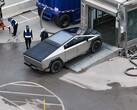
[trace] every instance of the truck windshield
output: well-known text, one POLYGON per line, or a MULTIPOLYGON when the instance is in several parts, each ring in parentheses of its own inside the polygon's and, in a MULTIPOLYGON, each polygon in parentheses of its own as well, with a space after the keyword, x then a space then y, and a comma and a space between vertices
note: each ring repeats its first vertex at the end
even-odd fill
POLYGON ((63 31, 60 31, 50 37, 48 38, 47 39, 57 43, 61 45, 63 44, 71 38, 74 37, 72 35, 68 33, 63 31))

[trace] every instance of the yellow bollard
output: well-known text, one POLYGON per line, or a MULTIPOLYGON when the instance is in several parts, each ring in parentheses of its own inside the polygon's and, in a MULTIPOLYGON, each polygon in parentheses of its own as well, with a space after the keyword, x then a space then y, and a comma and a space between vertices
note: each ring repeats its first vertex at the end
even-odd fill
POLYGON ((46 110, 45 107, 45 98, 43 102, 44 106, 44 110, 46 110))

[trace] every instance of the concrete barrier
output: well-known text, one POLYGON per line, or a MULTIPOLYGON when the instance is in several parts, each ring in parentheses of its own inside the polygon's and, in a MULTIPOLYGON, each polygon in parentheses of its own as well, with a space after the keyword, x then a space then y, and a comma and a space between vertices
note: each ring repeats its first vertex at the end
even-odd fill
POLYGON ((36 9, 37 8, 36 5, 36 1, 38 0, 25 0, 20 2, 7 6, 3 7, 2 10, 3 14, 3 18, 6 19, 6 18, 14 16, 22 13, 27 11, 36 9))

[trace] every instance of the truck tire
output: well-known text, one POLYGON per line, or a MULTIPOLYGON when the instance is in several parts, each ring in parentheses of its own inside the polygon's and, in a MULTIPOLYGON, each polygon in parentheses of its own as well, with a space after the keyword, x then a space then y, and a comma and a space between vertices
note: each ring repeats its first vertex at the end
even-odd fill
POLYGON ((96 40, 92 43, 91 48, 90 48, 92 53, 94 53, 100 50, 102 45, 102 43, 101 39, 98 39, 96 40))
POLYGON ((57 60, 53 62, 50 67, 50 70, 52 73, 56 73, 60 72, 61 68, 62 70, 63 65, 61 61, 59 60, 57 60))
POLYGON ((55 23, 58 27, 60 27, 59 22, 59 16, 54 16, 53 19, 55 23))
POLYGON ((54 19, 55 22, 57 26, 62 27, 60 28, 64 28, 68 26, 69 26, 70 22, 70 16, 68 14, 64 14, 59 17, 57 15, 54 19))

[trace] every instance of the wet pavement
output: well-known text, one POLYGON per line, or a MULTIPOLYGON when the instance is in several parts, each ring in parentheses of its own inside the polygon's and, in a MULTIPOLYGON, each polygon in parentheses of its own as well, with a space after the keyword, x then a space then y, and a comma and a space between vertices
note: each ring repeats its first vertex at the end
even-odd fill
MULTIPOLYGON (((0 87, 0 96, 1 94, 0 101, 1 101, 0 106, 2 107, 6 107, 7 106, 12 108, 13 107, 23 107, 25 108, 20 110, 30 110, 30 108, 28 109, 26 108, 30 107, 34 108, 38 107, 41 110, 43 104, 39 105, 39 103, 42 103, 43 98, 36 96, 34 97, 29 95, 35 94, 39 95, 40 94, 50 95, 50 93, 40 88, 35 88, 30 85, 26 84, 25 81, 30 82, 32 82, 41 85, 45 88, 46 88, 50 91, 51 91, 59 97, 63 103, 65 108, 65 110, 115 110, 136 110, 137 106, 137 87, 127 88, 122 88, 119 83, 112 83, 107 85, 113 88, 109 90, 97 91, 95 91, 91 89, 83 88, 77 86, 73 84, 71 84, 61 80, 59 79, 64 75, 68 75, 66 74, 71 73, 76 74, 71 71, 64 68, 59 74, 44 73, 33 70, 25 65, 24 64, 23 56, 22 54, 25 50, 25 44, 23 43, 10 43, 6 44, 0 44, 0 59, 1 63, 0 66, 0 85, 4 85, 0 87), (24 81, 24 83, 19 83, 20 81, 24 81)), ((45 100, 47 99, 47 103, 60 104, 60 102, 55 99, 55 100, 48 99, 45 96, 45 100)), ((55 110, 59 110, 58 109, 59 106, 54 106, 55 110)), ((39 42, 33 42, 33 45, 37 44, 39 42)), ((38 85, 34 85, 32 86, 36 86, 38 85)), ((0 110, 4 110, 6 109, 2 109, 0 110)))
MULTIPOLYGON (((105 67, 103 71, 101 66, 91 69, 87 69, 90 71, 84 71, 81 73, 77 74, 68 69, 64 68, 60 73, 56 74, 47 73, 36 71, 24 65, 23 52, 27 51, 26 50, 25 45, 22 35, 25 25, 28 24, 31 26, 34 33, 34 39, 32 45, 33 46, 39 43, 40 39, 39 35, 40 31, 39 18, 37 14, 37 10, 20 15, 15 17, 18 22, 20 23, 17 38, 12 38, 7 29, 0 31, 0 43, 1 41, 0 48, 0 110, 39 110, 43 109, 43 99, 45 99, 45 103, 49 110, 136 110, 137 106, 137 87, 122 87, 118 80, 110 81, 107 80, 107 86, 111 88, 102 90, 102 86, 106 86, 106 84, 101 85, 102 78, 104 80, 106 77, 103 76, 102 72, 108 76, 109 76, 109 79, 119 79, 114 75, 117 69, 112 65, 107 66, 104 64, 105 67), (64 75, 67 80, 62 80, 64 75), (99 88, 99 90, 92 90, 95 88, 99 88), (113 72, 109 71, 112 67, 113 72), (77 79, 81 82, 79 82, 75 79, 77 79), (18 38, 17 43, 15 42, 18 38), (8 38, 10 40, 8 43, 8 38), (80 80, 78 78, 81 77, 80 80), (66 81, 69 80, 70 82, 66 81)), ((47 22, 43 21, 45 28, 51 30, 55 32, 61 29, 52 22, 47 22)), ((126 76, 125 78, 126 82, 130 81, 134 79, 135 83, 136 78, 129 78, 128 81, 126 76)), ((5 25, 10 25, 5 19, 5 25)), ((121 61, 118 66, 123 65, 121 61)), ((123 78, 120 76, 121 80, 123 78)), ((127 62, 123 63, 126 64, 127 62)))
MULTIPOLYGON (((0 88, 0 100, 4 100, 3 101, 5 104, 5 110, 11 110, 12 107, 16 110, 17 108, 21 110, 23 109, 24 110, 43 110, 43 109, 45 105, 46 110, 64 110, 64 106, 60 99, 53 93, 51 91, 44 87, 38 84, 32 82, 22 81, 18 81, 20 82, 15 82, 4 85, 3 84, 0 88), (45 103, 44 101, 45 99, 45 103)), ((0 106, 0 110, 2 110, 3 106, 0 106)))

